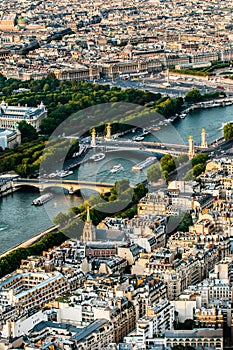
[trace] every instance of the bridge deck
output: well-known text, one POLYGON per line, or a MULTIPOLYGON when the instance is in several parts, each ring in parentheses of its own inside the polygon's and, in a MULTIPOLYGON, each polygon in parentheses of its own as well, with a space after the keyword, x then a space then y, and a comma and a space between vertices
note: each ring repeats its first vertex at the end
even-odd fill
POLYGON ((49 185, 56 184, 61 184, 73 185, 88 186, 112 187, 115 185, 112 183, 98 182, 82 181, 76 180, 72 180, 52 179, 44 179, 46 180, 40 179, 41 180, 35 179, 28 179, 20 178, 22 179, 17 179, 13 182, 15 183, 24 184, 22 183, 29 184, 42 184, 40 185, 47 184, 51 184, 49 185))

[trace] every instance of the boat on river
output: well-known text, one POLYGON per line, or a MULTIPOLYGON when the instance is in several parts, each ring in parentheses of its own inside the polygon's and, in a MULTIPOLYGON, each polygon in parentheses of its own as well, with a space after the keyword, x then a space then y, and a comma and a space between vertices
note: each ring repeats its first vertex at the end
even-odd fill
POLYGON ((90 157, 90 160, 94 160, 92 161, 97 162, 103 160, 105 158, 105 154, 103 153, 96 153, 98 154, 94 154, 94 155, 90 157))
POLYGON ((32 205, 39 206, 43 205, 44 204, 53 198, 55 196, 51 193, 47 193, 37 198, 32 201, 32 205))
POLYGON ((57 172, 53 173, 50 173, 48 176, 49 179, 55 178, 59 175, 58 174, 57 172))
POLYGON ((180 113, 180 118, 183 119, 188 115, 186 113, 182 113, 181 115, 180 113))
POLYGON ((120 164, 114 166, 113 167, 110 171, 111 173, 115 173, 119 171, 124 170, 123 166, 120 164))
POLYGON ((59 177, 61 178, 66 177, 70 175, 73 174, 73 171, 69 170, 62 170, 64 171, 60 171, 58 174, 58 178, 59 177))
POLYGON ((131 140, 138 142, 143 141, 144 140, 144 136, 138 136, 136 137, 135 137, 131 140))
POLYGON ((141 137, 148 136, 146 135, 150 134, 150 130, 146 128, 144 128, 142 133, 141 136, 141 137))
POLYGON ((147 159, 137 164, 132 167, 132 170, 140 170, 138 171, 142 170, 147 167, 151 165, 155 162, 157 158, 155 157, 147 157, 149 158, 145 158, 147 159))

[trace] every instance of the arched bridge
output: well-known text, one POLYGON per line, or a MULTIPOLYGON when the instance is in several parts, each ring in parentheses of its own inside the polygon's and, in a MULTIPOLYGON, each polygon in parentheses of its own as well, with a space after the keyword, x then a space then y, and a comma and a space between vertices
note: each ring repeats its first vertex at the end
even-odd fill
POLYGON ((70 194, 72 194, 79 190, 86 189, 93 190, 98 192, 102 194, 109 192, 111 188, 112 188, 114 184, 102 182, 79 181, 75 180, 50 179, 18 179, 13 182, 13 186, 16 187, 29 186, 37 188, 41 191, 53 187, 59 187, 68 190, 70 194))

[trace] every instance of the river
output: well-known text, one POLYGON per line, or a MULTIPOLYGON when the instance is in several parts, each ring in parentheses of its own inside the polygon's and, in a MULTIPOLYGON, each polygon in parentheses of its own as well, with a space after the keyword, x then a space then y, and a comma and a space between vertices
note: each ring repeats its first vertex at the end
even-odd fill
MULTIPOLYGON (((179 119, 175 121, 174 126, 177 132, 183 140, 183 144, 187 144, 189 135, 193 136, 194 141, 197 145, 201 145, 201 132, 204 127, 206 131, 207 142, 210 143, 223 135, 222 124, 226 122, 233 121, 233 105, 226 107, 220 107, 200 110, 196 110, 191 113, 184 119, 179 119)), ((164 142, 170 143, 171 135, 167 131, 169 127, 164 126, 158 133, 159 138, 164 142)), ((150 137, 147 138, 150 139, 150 137)))
MULTIPOLYGON (((41 195, 38 191, 21 189, 6 197, 0 198, 0 241, 1 239, 0 253, 1 253, 36 234, 37 233, 53 225, 53 217, 60 212, 67 212, 70 206, 78 205, 92 194, 97 194, 89 192, 82 191, 81 196, 64 194, 62 189, 52 188, 54 194, 54 198, 42 206, 33 206, 31 201, 41 195)), ((141 172, 133 172, 131 168, 135 164, 142 159, 142 154, 136 152, 134 154, 114 152, 113 154, 108 154, 103 161, 94 163, 86 163, 85 166, 75 169, 74 173, 65 179, 85 180, 93 182, 98 181, 113 183, 123 177, 129 179, 133 185, 140 182, 146 178, 146 170, 141 172), (120 163, 124 168, 117 173, 113 174, 109 171, 113 166, 120 163)), ((146 159, 144 154, 143 159, 146 159)))
MULTIPOLYGON (((82 198, 75 195, 72 196, 68 195, 65 196, 61 193, 56 193, 54 198, 43 206, 39 207, 35 207, 31 205, 33 199, 39 196, 39 192, 20 190, 9 196, 0 199, 0 241, 1 239, 0 253, 21 242, 29 238, 40 231, 45 229, 52 225, 52 219, 59 211, 67 211, 68 207, 74 205, 81 203, 82 198)), ((126 153, 115 152, 107 155, 103 161, 94 163, 89 163, 75 170, 73 175, 67 178, 94 181, 100 181, 112 183, 117 180, 123 177, 129 179, 132 185, 145 179, 147 171, 137 172, 132 172, 132 166, 142 160, 142 155, 137 152, 133 154, 128 152, 126 153), (121 163, 124 169, 112 175, 109 170, 115 165, 121 163)), ((187 145, 188 136, 192 135, 196 144, 201 144, 201 131, 204 126, 207 134, 207 141, 211 142, 222 135, 222 123, 233 120, 233 106, 228 107, 200 110, 191 113, 184 119, 176 121, 174 124, 177 134, 183 141, 187 145)), ((153 135, 148 135, 146 140, 151 140, 157 138, 164 142, 175 142, 171 134, 176 132, 172 126, 165 126, 153 135)))

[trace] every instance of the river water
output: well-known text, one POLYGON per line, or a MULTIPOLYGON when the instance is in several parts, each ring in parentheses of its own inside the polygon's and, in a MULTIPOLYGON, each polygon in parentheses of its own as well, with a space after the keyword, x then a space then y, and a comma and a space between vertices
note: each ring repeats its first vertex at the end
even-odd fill
MULTIPOLYGON (((54 198, 43 206, 37 207, 31 205, 33 199, 39 196, 39 192, 32 191, 20 190, 9 196, 0 199, 0 253, 21 242, 29 238, 40 231, 52 226, 52 219, 59 211, 67 211, 70 206, 77 205, 82 202, 83 198, 76 195, 68 195, 64 196, 63 192, 56 192, 54 198)), ((153 135, 148 135, 146 140, 153 140, 156 138, 163 142, 174 143, 176 138, 171 135, 177 133, 177 142, 183 139, 183 143, 187 144, 188 136, 192 135, 196 144, 201 144, 201 131, 204 126, 207 134, 207 141, 210 142, 222 136, 222 123, 233 120, 233 106, 228 107, 202 110, 193 112, 184 119, 176 121, 173 126, 164 127, 153 135)), ((132 166, 146 157, 138 152, 132 153, 125 153, 116 152, 108 155, 103 161, 94 163, 87 163, 85 166, 75 170, 73 175, 65 179, 75 179, 93 181, 100 181, 112 183, 123 177, 129 179, 132 185, 145 179, 146 175, 146 171, 138 172, 132 171, 132 166), (113 166, 121 163, 124 169, 114 174, 109 171, 113 166)))
POLYGON ((206 131, 207 142, 210 143, 223 135, 222 124, 226 122, 233 121, 233 104, 232 106, 224 107, 213 108, 200 110, 196 110, 191 113, 184 119, 179 119, 174 123, 172 127, 169 125, 165 126, 160 130, 153 135, 149 135, 147 138, 148 141, 152 140, 157 139, 162 142, 167 143, 179 143, 188 144, 188 137, 192 135, 195 143, 200 146, 201 142, 201 132, 204 127, 206 131), (176 130, 172 130, 174 126, 176 130))

